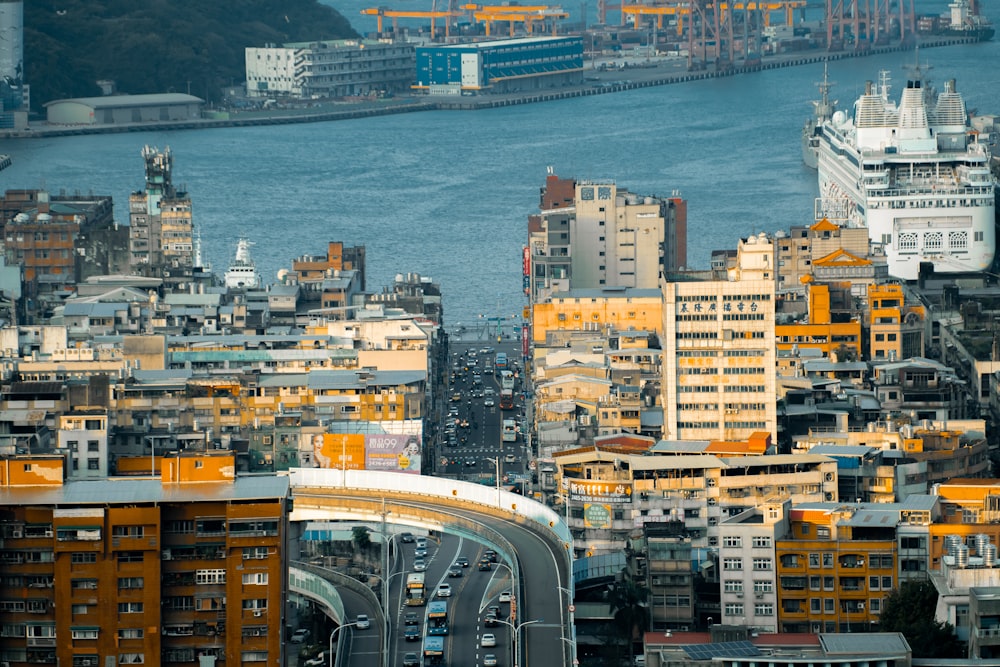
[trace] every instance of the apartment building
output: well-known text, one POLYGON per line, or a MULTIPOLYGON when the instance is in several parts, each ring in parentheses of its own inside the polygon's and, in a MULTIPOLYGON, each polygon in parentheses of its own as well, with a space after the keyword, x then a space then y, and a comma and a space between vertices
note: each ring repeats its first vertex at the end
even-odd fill
POLYGON ((751 628, 762 633, 778 633, 778 599, 777 569, 774 565, 776 542, 790 532, 789 519, 792 502, 787 501, 766 503, 722 519, 719 529, 719 550, 721 601, 721 624, 751 628))
POLYGON ((194 228, 192 214, 192 201, 186 192, 177 191, 173 183, 173 155, 169 148, 162 150, 145 145, 142 152, 145 168, 145 184, 143 190, 132 193, 129 198, 129 236, 130 264, 133 271, 141 275, 165 278, 165 284, 175 286, 191 280, 194 262, 194 228))
POLYGON ((908 300, 903 285, 896 283, 869 286, 867 294, 867 327, 869 331, 869 358, 873 360, 899 360, 923 357, 928 336, 926 330, 929 325, 925 306, 912 299, 908 300))
MULTIPOLYGON (((794 292, 802 289, 803 278, 815 275, 814 265, 825 258, 833 259, 840 256, 838 251, 844 251, 855 258, 862 259, 868 257, 868 239, 865 230, 840 227, 825 218, 809 226, 793 226, 788 233, 780 232, 775 234, 775 249, 777 273, 777 291, 782 292, 794 292)), ((870 279, 888 277, 887 264, 882 260, 880 272, 850 270, 849 275, 842 267, 837 271, 839 280, 862 278, 871 273, 870 279)))
POLYGON ((581 289, 594 290, 611 288, 656 289, 662 270, 678 270, 686 265, 686 202, 679 197, 665 198, 638 195, 618 187, 613 181, 581 181, 562 179, 550 172, 540 196, 540 213, 529 217, 528 228, 529 296, 533 302, 540 302, 555 294, 581 289))
POLYGON ((860 319, 854 318, 844 322, 842 318, 835 322, 832 316, 830 298, 830 289, 828 285, 810 282, 806 285, 807 305, 805 320, 775 324, 776 346, 779 353, 803 350, 818 350, 827 358, 834 355, 861 359, 863 354, 862 328, 860 319))
POLYGON ((774 277, 772 267, 773 245, 764 235, 741 241, 736 265, 726 280, 702 279, 690 273, 666 276, 661 285, 663 297, 663 360, 662 402, 664 409, 664 434, 670 440, 744 440, 757 431, 766 431, 776 437, 777 423, 775 400, 776 388, 774 277))
POLYGON ((63 457, 10 457, 0 465, 0 503, 3 507, 0 592, 1 660, 13 666, 50 663, 83 667, 110 664, 238 664, 253 662, 277 667, 283 663, 284 602, 286 598, 287 478, 277 477, 237 478, 231 453, 212 455, 178 455, 163 461, 161 478, 64 481, 63 457))

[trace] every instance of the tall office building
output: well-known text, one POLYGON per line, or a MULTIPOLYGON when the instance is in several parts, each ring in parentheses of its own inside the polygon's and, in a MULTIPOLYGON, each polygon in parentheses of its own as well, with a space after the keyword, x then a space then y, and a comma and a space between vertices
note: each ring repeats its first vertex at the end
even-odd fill
POLYGON ((671 440, 746 440, 755 432, 766 431, 776 438, 775 304, 774 299, 773 245, 765 235, 741 241, 735 266, 729 270, 726 280, 702 279, 700 274, 673 274, 662 282, 664 317, 662 348, 664 352, 662 391, 664 411, 664 438, 671 440))
POLYGON ((146 276, 163 277, 168 285, 186 282, 191 279, 194 263, 194 238, 191 200, 187 193, 176 189, 172 181, 173 158, 169 147, 161 151, 147 145, 141 150, 145 166, 145 188, 130 195, 129 201, 130 221, 130 262, 133 272, 146 276))
POLYGON ((200 663, 200 667, 251 663, 271 667, 282 665, 282 634, 287 588, 285 554, 289 481, 283 477, 236 478, 234 457, 230 453, 203 454, 157 458, 162 477, 64 481, 63 456, 11 456, 0 469, 0 662, 11 667, 44 664, 84 667, 112 665, 167 665, 200 663))

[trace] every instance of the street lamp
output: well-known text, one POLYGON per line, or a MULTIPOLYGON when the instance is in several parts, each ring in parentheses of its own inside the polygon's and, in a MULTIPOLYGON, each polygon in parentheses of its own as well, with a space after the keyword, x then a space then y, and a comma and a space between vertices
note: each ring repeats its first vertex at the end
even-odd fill
POLYGON ((328 656, 330 660, 330 667, 334 667, 333 646, 334 639, 338 631, 344 628, 358 626, 357 621, 339 625, 332 630, 329 639, 328 656))
POLYGON ((495 477, 496 489, 497 507, 501 509, 500 482, 500 456, 494 457, 485 457, 485 460, 493 462, 495 466, 495 477))
POLYGON ((570 633, 570 637, 561 637, 562 640, 568 642, 571 647, 571 664, 575 665, 578 664, 577 655, 576 637, 573 601, 574 596, 572 589, 560 586, 556 586, 557 589, 566 594, 567 598, 567 606, 569 617, 568 629, 570 633))
POLYGON ((536 619, 525 621, 519 624, 515 624, 497 617, 496 621, 505 625, 512 629, 512 640, 514 656, 513 667, 518 667, 519 663, 519 633, 522 628, 528 625, 544 622, 544 619, 536 619))

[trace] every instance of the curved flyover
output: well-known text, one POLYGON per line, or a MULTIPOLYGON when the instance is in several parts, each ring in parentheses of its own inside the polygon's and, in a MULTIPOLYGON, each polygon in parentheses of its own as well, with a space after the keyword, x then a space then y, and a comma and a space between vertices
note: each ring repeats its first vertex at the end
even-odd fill
POLYGON ((567 526, 555 512, 541 504, 519 495, 476 484, 439 478, 382 472, 300 468, 290 471, 293 507, 292 521, 341 519, 383 521, 396 525, 417 526, 472 538, 493 547, 504 556, 514 572, 516 604, 512 606, 515 627, 530 620, 519 632, 522 667, 546 667, 573 664, 571 619, 568 608, 572 598, 572 582, 569 550, 571 539, 567 526))

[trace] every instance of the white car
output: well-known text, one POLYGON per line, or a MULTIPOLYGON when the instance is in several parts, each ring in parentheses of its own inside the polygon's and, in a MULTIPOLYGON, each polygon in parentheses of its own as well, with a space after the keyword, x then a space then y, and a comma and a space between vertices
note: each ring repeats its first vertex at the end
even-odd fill
POLYGON ((502 603, 509 603, 511 600, 511 591, 505 591, 500 593, 498 600, 502 603))
POLYGON ((359 614, 356 619, 356 627, 360 630, 369 629, 371 625, 370 620, 368 616, 364 614, 359 614))
POLYGON ((311 634, 309 630, 300 628, 296 630, 290 638, 290 642, 296 644, 301 643, 305 643, 311 634))
POLYGON ((413 571, 420 572, 425 571, 427 567, 425 559, 416 559, 413 564, 413 571))
POLYGON ((450 597, 452 593, 452 590, 450 585, 446 583, 443 583, 439 585, 436 595, 440 598, 450 597))
POLYGON ((481 647, 496 647, 497 644, 495 635, 491 633, 486 633, 482 635, 480 643, 481 647))
POLYGON ((482 663, 483 667, 497 667, 498 663, 497 658, 495 654, 485 654, 482 663))

